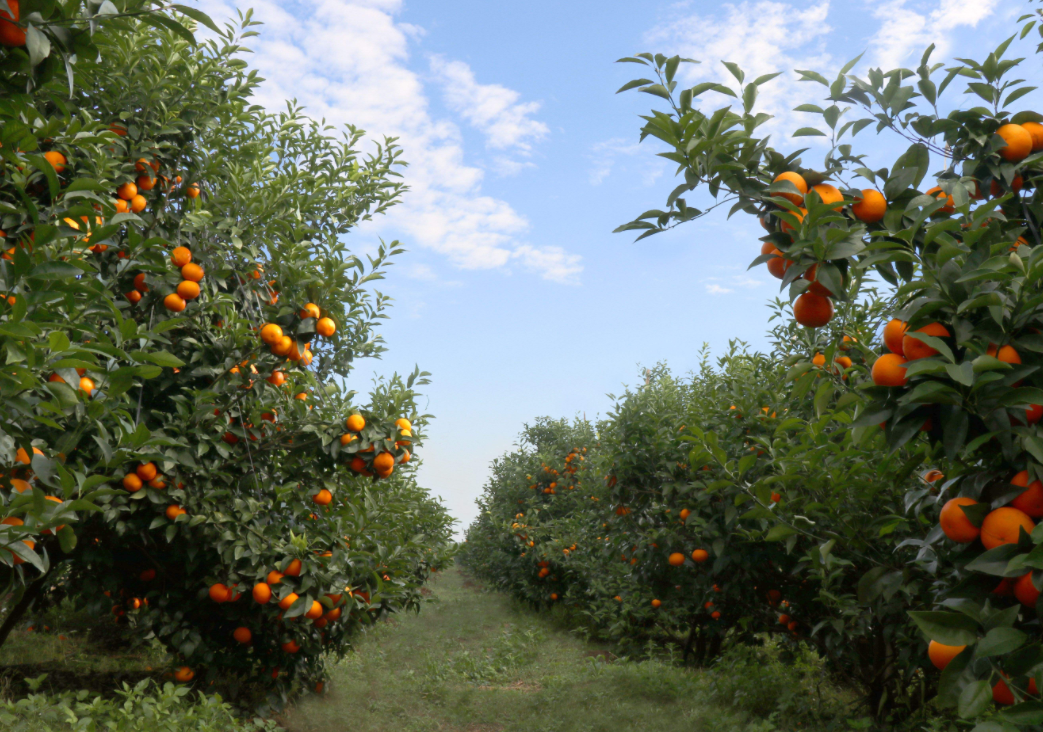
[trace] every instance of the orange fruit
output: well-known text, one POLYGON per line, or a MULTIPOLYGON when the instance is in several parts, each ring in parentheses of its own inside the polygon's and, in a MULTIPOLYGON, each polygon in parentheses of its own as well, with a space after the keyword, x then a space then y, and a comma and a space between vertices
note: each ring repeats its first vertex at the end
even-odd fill
MULTIPOLYGON (((780 229, 784 234, 795 230, 795 227, 787 221, 781 218, 780 223, 780 229)), ((787 212, 797 219, 798 223, 802 223, 807 211, 805 208, 800 208, 798 212, 787 212)))
POLYGON ((156 178, 149 175, 141 175, 136 180, 136 184, 139 191, 150 191, 156 186, 156 178))
POLYGON ((1026 122, 1020 126, 1029 134, 1032 140, 1032 145, 1031 152, 1037 152, 1043 149, 1043 124, 1036 122, 1026 122))
POLYGON ((386 472, 392 470, 394 466, 394 456, 390 453, 385 451, 376 456, 373 461, 373 468, 379 472, 386 472))
POLYGON ((940 513, 940 525, 944 533, 949 539, 959 543, 970 543, 979 537, 981 529, 973 524, 960 506, 975 506, 979 503, 970 497, 956 497, 946 502, 940 513))
POLYGON ((139 464, 135 470, 135 472, 140 479, 147 482, 156 478, 158 474, 158 470, 152 461, 147 463, 139 464))
POLYGON ((804 178, 798 173, 790 171, 786 171, 777 176, 772 183, 787 181, 793 184, 800 193, 782 192, 773 193, 772 196, 778 196, 786 199, 795 205, 801 205, 808 190, 807 184, 804 178))
POLYGON ((1028 482, 1028 471, 1020 471, 1009 481, 1012 485, 1027 488, 1011 502, 1010 506, 1022 511, 1033 518, 1043 518, 1043 482, 1036 480, 1031 483, 1028 482))
POLYGON ((284 573, 286 576, 295 577, 299 576, 301 571, 301 560, 294 558, 289 564, 286 569, 284 573))
POLYGON ((291 592, 281 600, 279 601, 278 605, 280 609, 285 610, 289 609, 298 599, 299 596, 295 593, 291 592))
POLYGON ((173 249, 171 258, 173 265, 179 268, 183 267, 191 262, 192 258, 191 251, 186 247, 180 246, 173 249))
MULTIPOLYGON (((1004 194, 1006 185, 1001 185, 1000 180, 993 179, 990 184, 990 196, 994 198, 1004 194)), ((1015 175, 1010 185, 1010 190, 1014 193, 1018 193, 1023 186, 1023 177, 1020 175, 1015 175)), ((1024 240, 1019 238, 1019 242, 1024 240)))
POLYGON ((1032 573, 1031 571, 1018 578, 1014 585, 1014 594, 1020 603, 1026 606, 1034 608, 1041 592, 1035 586, 1032 580, 1032 573))
POLYGON ((126 294, 127 300, 133 304, 137 303, 141 300, 142 296, 140 292, 136 290, 133 290, 126 294))
POLYGON ((55 151, 48 151, 42 156, 49 162, 56 172, 60 173, 64 171, 67 161, 65 157, 62 153, 55 151))
POLYGON ((255 584, 252 590, 252 596, 255 602, 262 604, 267 604, 271 598, 271 589, 269 585, 263 582, 255 584))
POLYGON ((824 204, 835 204, 830 207, 836 210, 840 210, 843 206, 843 195, 839 189, 832 185, 824 183, 812 186, 811 190, 815 191, 819 196, 824 204))
POLYGON ((897 386, 904 386, 907 382, 905 365, 907 362, 905 358, 895 353, 882 354, 874 363, 870 374, 875 385, 892 387, 897 386))
POLYGON ((133 493, 139 491, 143 486, 143 482, 135 473, 129 473, 123 477, 122 483, 123 487, 129 492, 133 493))
POLYGON ((282 644, 281 649, 287 653, 293 654, 297 653, 300 649, 299 645, 294 641, 292 640, 282 644))
POLYGON ((883 333, 883 340, 886 347, 893 353, 904 357, 903 345, 904 337, 908 327, 906 322, 896 319, 892 319, 885 327, 883 333))
POLYGON ((775 255, 766 262, 769 273, 778 279, 782 279, 785 275, 785 273, 792 264, 792 261, 784 257, 780 250, 773 247, 769 253, 775 255))
POLYGON ((336 329, 334 321, 327 317, 319 319, 316 325, 316 331, 320 336, 329 337, 333 335, 336 329))
POLYGON ((263 342, 271 346, 275 341, 283 336, 283 332, 280 326, 272 323, 268 323, 263 326, 260 332, 260 336, 263 342))
POLYGON ((322 489, 312 497, 313 502, 319 505, 328 505, 332 500, 332 495, 330 491, 326 489, 322 489))
POLYGON ((95 385, 92 379, 87 377, 81 377, 79 384, 79 389, 89 395, 95 388, 95 385))
POLYGON ((126 200, 120 198, 115 199, 113 204, 117 213, 125 213, 129 211, 129 206, 126 200))
POLYGON ((999 679, 992 689, 993 701, 999 705, 1011 705, 1015 703, 1015 697, 1003 679, 999 679))
POLYGON ((181 312, 185 310, 186 306, 185 300, 177 293, 171 293, 166 296, 163 302, 165 307, 172 312, 181 312))
POLYGON ((302 309, 299 314, 302 319, 313 318, 318 319, 322 315, 319 307, 313 303, 307 303, 302 309))
POLYGON ((865 223, 872 223, 879 222, 885 215, 887 208, 887 203, 885 198, 882 193, 874 189, 863 189, 860 198, 856 198, 855 202, 851 208, 853 215, 859 220, 865 223))
POLYGON ((1030 425, 1038 423, 1043 417, 1043 405, 1038 405, 1032 404, 1030 408, 1025 410, 1026 414, 1026 423, 1030 425))
POLYGON ((139 194, 134 196, 130 201, 130 207, 132 212, 137 213, 144 211, 147 206, 147 200, 139 194))
POLYGON ((252 633, 248 628, 240 626, 233 631, 233 638, 238 642, 242 644, 250 643, 252 639, 252 633))
POLYGON ((352 432, 360 432, 366 425, 365 419, 360 414, 353 414, 347 418, 346 425, 347 429, 352 432))
POLYGON ((816 353, 812 360, 813 365, 817 367, 824 367, 826 362, 824 354, 820 353, 816 353))
POLYGON ((1008 161, 1013 162, 1021 161, 1029 155, 1033 147, 1033 137, 1022 125, 1012 124, 1004 124, 994 133, 1004 140, 1006 145, 999 150, 1002 157, 1008 161))
POLYGON ((669 555, 668 559, 668 563, 672 566, 676 567, 680 566, 684 564, 685 558, 684 554, 679 552, 674 552, 669 555))
POLYGON ((185 280, 180 282, 177 288, 177 295, 187 302, 198 297, 200 293, 200 288, 197 283, 189 280, 185 280))
POLYGON ((818 264, 816 263, 804 273, 803 278, 811 283, 807 291, 813 294, 825 297, 829 297, 835 294, 817 281, 817 270, 818 264))
POLYGON ((1005 345, 997 350, 995 344, 991 344, 985 353, 990 356, 997 358, 999 361, 1010 364, 1022 364, 1021 358, 1016 349, 1009 345, 1005 345))
POLYGON ((186 513, 184 509, 177 505, 169 505, 165 511, 165 514, 168 519, 172 521, 176 520, 177 517, 186 513))
POLYGON ((944 479, 944 474, 939 470, 935 469, 931 469, 926 472, 923 476, 923 480, 928 483, 933 483, 938 481, 944 479))
POLYGON ((284 575, 282 573, 272 570, 274 571, 269 572, 266 579, 268 585, 275 585, 280 583, 284 575))
POLYGON ((366 464, 364 460, 360 457, 355 457, 350 464, 351 469, 356 472, 365 474, 367 472, 366 468, 366 464))
POLYGON ((853 364, 852 358, 845 356, 841 356, 836 358, 836 364, 845 370, 851 368, 853 364))
POLYGON ((658 599, 653 599, 651 602, 652 607, 655 608, 659 608, 662 604, 660 600, 658 599))
POLYGON ((1008 507, 1000 507, 992 511, 985 517, 981 529, 981 540, 986 549, 992 549, 1005 544, 1017 543, 1022 529, 1029 533, 1035 528, 1035 524, 1029 516, 1019 509, 1008 507))
POLYGON ((273 354, 281 356, 287 356, 294 345, 293 339, 284 335, 277 339, 271 346, 271 350, 273 354))
POLYGON ((223 603, 228 601, 231 595, 229 588, 225 585, 220 583, 215 583, 209 587, 209 596, 215 603, 223 603))
POLYGON ((955 646, 944 645, 933 640, 929 642, 928 651, 928 656, 934 666, 940 670, 944 670, 953 659, 963 651, 966 647, 965 645, 955 646))
POLYGON ((699 563, 703 563, 709 559, 709 555, 707 551, 703 549, 697 549, 692 552, 691 558, 693 562, 699 563))
POLYGON ((149 291, 149 289, 145 281, 146 277, 145 273, 140 273, 135 276, 134 281, 134 288, 141 293, 145 293, 149 291))
POLYGON ((805 292, 796 299, 792 306, 795 320, 802 326, 813 328, 824 326, 831 320, 834 314, 833 302, 828 298, 808 292, 805 292))
POLYGON ((285 383, 286 379, 285 374, 281 371, 276 370, 267 379, 268 382, 275 386, 280 386, 285 383))
POLYGON ((204 276, 204 270, 198 264, 190 263, 182 267, 181 272, 182 277, 186 280, 196 282, 200 282, 204 276))
POLYGON ((182 683, 186 683, 194 678, 194 673, 188 666, 183 666, 176 671, 174 675, 175 680, 182 683))
POLYGON ((686 520, 691 513, 690 509, 685 508, 680 511, 679 516, 682 521, 686 520))
MULTIPOLYGON (((932 356, 937 355, 938 351, 915 338, 911 337, 908 334, 903 337, 902 344, 902 352, 905 358, 909 361, 932 356)), ((914 331, 927 335, 941 338, 948 337, 950 334, 947 328, 936 321, 914 331)))
POLYGON ((200 189, 198 185, 194 183, 188 185, 186 189, 186 195, 191 199, 197 198, 200 194, 200 189))
POLYGON ((932 195, 938 199, 946 201, 946 204, 939 209, 936 213, 952 214, 955 210, 955 205, 954 198, 950 195, 946 193, 940 187, 936 186, 926 191, 926 195, 932 195))
POLYGON ((719 611, 715 611, 711 613, 711 618, 715 620, 719 619, 721 617, 721 613, 719 611))
POLYGON ((26 29, 15 24, 20 20, 20 12, 18 0, 8 0, 9 13, 0 10, 0 44, 9 47, 20 47, 26 45, 26 29))
POLYGON ((128 182, 121 185, 117 190, 117 196, 122 199, 129 202, 137 195, 137 186, 133 183, 128 182))

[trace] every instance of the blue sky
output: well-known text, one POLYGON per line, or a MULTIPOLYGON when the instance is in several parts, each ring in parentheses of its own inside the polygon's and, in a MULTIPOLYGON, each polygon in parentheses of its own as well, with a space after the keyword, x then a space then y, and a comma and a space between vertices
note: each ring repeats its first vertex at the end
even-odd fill
MULTIPOLYGON (((682 374, 695 367, 703 343, 719 354, 733 337, 764 347, 768 301, 779 289, 764 269, 746 271, 759 249, 757 222, 715 215, 637 244, 612 229, 647 209, 660 207, 675 184, 672 167, 655 158, 656 142, 638 143, 639 118, 657 101, 648 95, 614 92, 641 69, 614 60, 641 51, 677 53, 704 61, 680 81, 731 80, 719 59, 733 60, 754 76, 772 71, 788 72, 763 89, 758 107, 777 115, 770 128, 777 146, 791 150, 808 145, 787 134, 815 120, 788 110, 817 99, 820 87, 796 81, 793 68, 811 68, 831 77, 851 57, 867 52, 856 73, 871 66, 915 66, 928 43, 937 43, 936 61, 963 54, 981 58, 1014 30, 1014 20, 1030 6, 1020 0, 885 0, 877 3, 772 1, 548 0, 508 3, 485 0, 325 0, 320 2, 266 1, 250 3, 262 25, 249 60, 267 80, 258 101, 275 109, 294 96, 313 114, 334 123, 356 123, 373 135, 399 134, 410 166, 404 176, 413 189, 390 215, 359 230, 353 243, 359 252, 372 248, 379 237, 400 240, 408 250, 380 288, 396 300, 383 333, 390 350, 383 360, 361 363, 351 386, 363 389, 374 373, 409 372, 415 364, 432 373, 425 410, 437 416, 422 451, 421 482, 442 498, 464 527, 471 519, 491 460, 512 446, 523 423, 541 415, 597 417, 611 408, 607 395, 637 381, 640 366, 664 362, 682 374)), ((869 131, 857 138, 864 144, 884 142, 879 165, 905 147, 869 131)), ((233 6, 223 0, 203 0, 198 4, 218 21, 229 17, 233 6)), ((818 163, 824 150, 812 149, 804 161, 818 163)), ((1024 74, 1035 75, 1038 64, 1029 58, 1024 74)), ((710 96, 707 107, 723 106, 723 98, 710 96)), ((1018 55, 1032 54, 1026 42, 1018 55)))

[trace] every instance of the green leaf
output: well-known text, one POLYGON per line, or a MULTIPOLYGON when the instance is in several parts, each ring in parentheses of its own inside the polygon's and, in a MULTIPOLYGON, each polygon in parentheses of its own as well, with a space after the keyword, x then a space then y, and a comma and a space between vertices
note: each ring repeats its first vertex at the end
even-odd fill
POLYGON ((820 136, 827 137, 826 133, 823 132, 814 128, 805 127, 799 129, 792 134, 792 137, 813 136, 820 136))
POLYGON ((159 366, 164 367, 179 368, 185 366, 185 363, 174 355, 164 351, 158 351, 149 353, 135 352, 136 357, 139 354, 143 358, 159 366))
POLYGON ((961 613, 938 611, 912 611, 907 613, 928 639, 936 641, 945 645, 971 645, 977 642, 978 623, 961 613))
POLYGON ((971 683, 965 687, 959 697, 958 712, 962 718, 973 718, 979 716, 988 708, 992 701, 992 692, 991 687, 987 681, 980 680, 971 683))
POLYGON ((984 638, 979 641, 976 651, 977 657, 984 657, 1008 654, 1019 648, 1027 641, 1029 636, 1025 633, 1014 628, 1006 627, 998 627, 989 631, 984 638))
POLYGON ((798 533, 795 529, 787 525, 779 524, 770 529, 765 538, 765 540, 771 542, 780 541, 798 533))
POLYGON ((205 26, 216 33, 221 33, 220 29, 208 15, 195 8, 179 4, 173 4, 170 7, 205 26))

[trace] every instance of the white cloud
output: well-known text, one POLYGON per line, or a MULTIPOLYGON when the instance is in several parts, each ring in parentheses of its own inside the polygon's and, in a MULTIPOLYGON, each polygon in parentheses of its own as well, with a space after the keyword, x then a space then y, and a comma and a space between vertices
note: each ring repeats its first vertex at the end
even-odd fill
POLYGON ((706 289, 709 294, 728 294, 734 292, 732 289, 723 287, 719 285, 715 284, 706 284, 706 289))
MULTIPOLYGON (((409 165, 404 177, 411 189, 388 215, 364 226, 364 231, 401 237, 408 246, 415 243, 444 255, 456 266, 467 269, 507 268, 516 263, 550 281, 562 281, 562 267, 577 274, 582 268, 578 258, 554 247, 536 248, 519 240, 529 227, 528 221, 505 201, 482 194, 483 169, 466 162, 463 137, 457 121, 433 114, 423 77, 410 67, 411 44, 424 35, 421 28, 397 21, 403 0, 322 0, 296 5, 293 13, 276 0, 253 0, 254 18, 264 23, 258 36, 245 42, 255 53, 245 57, 264 79, 255 101, 272 110, 283 109, 287 99, 297 99, 309 115, 335 125, 356 124, 377 139, 384 135, 397 136, 409 165)), ((479 84, 468 66, 455 61, 439 61, 440 76, 453 110, 485 135, 490 148, 525 156, 548 131, 544 124, 533 118, 539 104, 521 101, 519 93, 496 84, 479 84)), ((232 8, 221 0, 202 0, 200 6, 219 22, 234 16, 232 8)), ((517 171, 524 163, 498 162, 496 168, 502 175, 517 171)))
POLYGON ((469 65, 460 61, 450 61, 438 55, 430 57, 430 69, 442 85, 448 106, 483 133, 490 148, 499 149, 515 148, 526 152, 530 150, 532 143, 544 137, 549 131, 545 124, 531 118, 540 108, 539 102, 520 102, 520 96, 518 92, 497 84, 479 84, 469 65))
MULTIPOLYGON (((808 124, 807 116, 791 112, 792 108, 809 97, 821 97, 821 87, 811 88, 807 82, 800 82, 791 69, 797 68, 812 69, 833 66, 833 58, 823 47, 833 29, 826 23, 831 3, 826 0, 799 5, 773 0, 758 0, 724 4, 711 14, 688 12, 685 6, 675 8, 679 13, 645 34, 645 42, 658 51, 701 60, 701 65, 682 64, 683 84, 690 85, 703 81, 716 81, 737 90, 737 82, 720 60, 735 62, 745 71, 747 83, 764 74, 781 71, 782 75, 760 87, 755 110, 773 115, 777 118, 761 130, 787 132, 808 124)), ((699 102, 706 109, 716 109, 737 100, 709 91, 699 102)))
POLYGON ((742 274, 724 278, 718 277, 710 277, 703 280, 708 294, 720 295, 733 293, 739 290, 748 290, 761 287, 766 283, 764 281, 752 277, 747 274, 742 274))
POLYGON ((892 0, 874 6, 872 16, 883 22, 869 44, 873 51, 873 63, 887 69, 918 61, 921 54, 932 42, 938 46, 931 57, 936 60, 947 59, 951 44, 953 31, 962 26, 976 27, 978 23, 992 14, 998 0, 944 0, 940 3, 918 3, 919 9, 909 9, 907 0, 892 0))
POLYGON ((661 159, 649 156, 647 149, 643 148, 636 142, 628 142, 619 137, 593 143, 588 158, 593 162, 588 176, 591 185, 598 186, 616 171, 622 161, 633 160, 634 162, 620 166, 646 186, 651 186, 663 174, 668 165, 661 159))

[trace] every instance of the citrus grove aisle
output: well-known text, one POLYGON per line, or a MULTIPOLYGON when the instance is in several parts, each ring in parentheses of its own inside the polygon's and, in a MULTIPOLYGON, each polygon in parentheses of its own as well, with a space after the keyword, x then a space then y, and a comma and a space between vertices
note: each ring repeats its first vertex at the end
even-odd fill
POLYGON ((770 725, 746 725, 740 715, 706 706, 703 674, 652 661, 640 662, 604 661, 612 656, 556 627, 546 617, 530 613, 499 593, 484 592, 455 568, 432 578, 430 601, 418 615, 401 615, 364 636, 357 650, 332 671, 326 696, 306 698, 280 722, 291 732, 425 732, 429 730, 460 732, 569 731, 584 732, 648 730, 651 719, 657 731, 773 729, 770 725))

